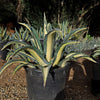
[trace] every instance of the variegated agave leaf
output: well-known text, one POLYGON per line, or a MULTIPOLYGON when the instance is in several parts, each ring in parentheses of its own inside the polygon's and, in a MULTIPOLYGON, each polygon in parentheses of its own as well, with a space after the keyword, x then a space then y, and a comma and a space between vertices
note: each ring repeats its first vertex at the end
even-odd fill
MULTIPOLYGON (((19 59, 15 60, 11 60, 9 61, 4 65, 2 66, 0 70, 0 74, 8 67, 12 64, 16 63, 29 64, 29 62, 19 59)), ((31 63, 30 62, 30 64, 31 64, 31 63)))
POLYGON ((77 34, 77 33, 87 29, 88 28, 76 28, 78 29, 72 30, 68 35, 67 34, 65 39, 64 37, 64 41, 70 40, 72 36, 72 35, 77 34))
POLYGON ((34 37, 34 42, 35 40, 34 45, 38 48, 38 50, 39 48, 42 53, 42 48, 39 37, 38 36, 37 31, 32 27, 24 23, 18 23, 26 27, 30 32, 32 36, 33 39, 34 37))
POLYGON ((66 62, 70 61, 74 59, 80 58, 81 57, 85 59, 89 60, 95 63, 97 62, 92 58, 88 56, 87 55, 82 53, 77 53, 73 52, 68 54, 67 54, 65 58, 61 61, 60 60, 59 66, 63 67, 66 66, 66 62))
POLYGON ((50 62, 52 58, 52 54, 54 50, 54 49, 55 35, 61 30, 55 29, 51 31, 46 35, 44 42, 44 49, 46 54, 46 58, 48 62, 50 62))
POLYGON ((56 64, 57 66, 62 56, 63 51, 66 46, 72 44, 78 43, 79 42, 72 41, 71 42, 67 42, 66 44, 66 42, 61 44, 56 50, 55 55, 55 59, 53 64, 53 68, 56 64))
POLYGON ((40 50, 35 47, 29 46, 23 46, 25 47, 21 47, 17 49, 16 50, 13 54, 12 56, 16 55, 18 52, 24 50, 30 53, 32 57, 33 56, 34 57, 37 62, 38 60, 38 62, 41 66, 45 66, 49 64, 48 63, 45 59, 44 56, 40 51, 40 50))
POLYGON ((29 45, 25 42, 16 40, 15 41, 11 41, 4 45, 2 49, 0 50, 3 50, 7 47, 13 44, 22 44, 20 45, 25 46, 29 45))
POLYGON ((96 48, 96 51, 95 49, 92 55, 94 59, 95 58, 99 56, 100 54, 100 46, 99 44, 96 48))

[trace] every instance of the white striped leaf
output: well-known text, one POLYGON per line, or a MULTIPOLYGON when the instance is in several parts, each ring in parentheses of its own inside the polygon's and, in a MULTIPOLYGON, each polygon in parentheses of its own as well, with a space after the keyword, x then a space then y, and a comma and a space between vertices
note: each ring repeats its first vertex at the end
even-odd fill
POLYGON ((45 46, 46 58, 48 62, 50 62, 52 58, 52 54, 54 49, 54 44, 55 40, 54 42, 55 37, 55 33, 56 34, 61 30, 56 29, 51 31, 46 35, 45 41, 44 39, 45 46))
POLYGON ((63 51, 66 46, 72 44, 79 43, 77 42, 73 41, 75 42, 69 42, 61 44, 57 49, 55 55, 55 60, 53 64, 53 66, 57 65, 59 62, 61 58, 62 54, 63 51))

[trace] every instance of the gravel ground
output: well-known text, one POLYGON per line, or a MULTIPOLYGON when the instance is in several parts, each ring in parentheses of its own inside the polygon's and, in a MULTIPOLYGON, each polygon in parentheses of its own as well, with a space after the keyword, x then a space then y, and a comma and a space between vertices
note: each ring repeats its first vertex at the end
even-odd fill
MULTIPOLYGON (((99 97, 93 95, 91 91, 91 87, 92 71, 92 67, 90 66, 94 65, 90 62, 88 61, 84 61, 81 57, 79 60, 78 58, 78 63, 74 63, 74 62, 70 65, 72 66, 68 68, 67 73, 66 79, 67 79, 65 87, 65 90, 66 100, 100 100, 99 97)), ((14 64, 9 67, 9 68, 4 71, 2 75, 0 75, 0 100, 28 100, 27 89, 26 78, 25 74, 25 70, 23 68, 20 70, 13 76, 12 73, 15 66, 15 64, 14 64)), ((0 60, 0 68, 5 62, 1 60, 0 60)))
MULTIPOLYGON (((25 72, 23 68, 19 71, 13 76, 12 73, 15 66, 14 63, 13 65, 8 68, 8 69, 4 71, 2 75, 0 77, 0 100, 28 100, 27 90, 26 87, 27 87, 26 84, 26 79, 25 72)), ((5 63, 3 60, 1 63, 0 61, 0 66, 1 66, 5 63)))

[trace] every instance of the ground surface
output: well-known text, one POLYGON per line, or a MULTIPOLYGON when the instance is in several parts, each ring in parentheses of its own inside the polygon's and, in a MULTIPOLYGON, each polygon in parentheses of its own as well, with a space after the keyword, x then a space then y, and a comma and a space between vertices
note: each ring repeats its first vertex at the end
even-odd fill
MULTIPOLYGON (((66 79, 67 79, 65 87, 65 90, 66 100, 100 100, 100 99, 99 99, 95 96, 92 94, 91 89, 92 70, 92 66, 93 64, 91 62, 87 61, 85 61, 81 58, 82 59, 78 59, 78 65, 77 63, 73 63, 72 62, 71 67, 68 68, 67 73, 66 79)), ((15 66, 16 65, 13 65, 11 66, 5 71, 3 73, 0 77, 0 100, 28 100, 26 80, 25 71, 23 68, 15 74, 15 76, 12 75, 13 70, 15 66)), ((0 59, 0 68, 5 62, 0 59)))

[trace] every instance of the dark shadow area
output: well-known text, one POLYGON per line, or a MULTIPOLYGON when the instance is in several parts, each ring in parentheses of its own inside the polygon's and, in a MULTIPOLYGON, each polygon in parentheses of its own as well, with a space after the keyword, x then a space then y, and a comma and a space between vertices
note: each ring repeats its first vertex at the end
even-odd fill
POLYGON ((97 100, 95 96, 92 94, 91 89, 91 80, 93 76, 92 69, 93 63, 87 60, 85 60, 81 58, 80 57, 77 61, 79 62, 71 62, 71 66, 69 66, 69 68, 67 70, 67 76, 66 80, 67 78, 65 90, 66 98, 65 100, 97 100))
POLYGON ((94 8, 92 14, 90 16, 92 17, 90 17, 89 30, 89 34, 92 36, 98 37, 99 36, 100 38, 100 4, 94 8))
POLYGON ((6 25, 11 22, 15 28, 16 27, 18 26, 17 22, 17 18, 15 14, 11 12, 6 10, 7 9, 0 9, 0 12, 2 12, 0 15, 0 24, 4 26, 4 27, 8 26, 6 25))
POLYGON ((65 100, 65 90, 62 90, 62 91, 58 93, 55 99, 56 100, 65 100))
POLYGON ((99 96, 100 98, 100 56, 98 56, 97 61, 97 62, 98 63, 94 64, 93 69, 93 77, 91 86, 92 88, 92 92, 95 96, 99 96))

